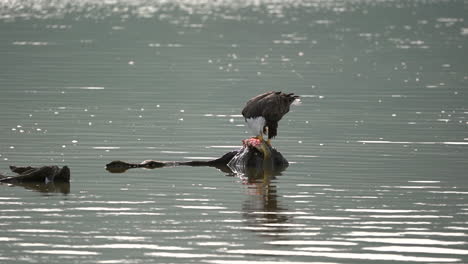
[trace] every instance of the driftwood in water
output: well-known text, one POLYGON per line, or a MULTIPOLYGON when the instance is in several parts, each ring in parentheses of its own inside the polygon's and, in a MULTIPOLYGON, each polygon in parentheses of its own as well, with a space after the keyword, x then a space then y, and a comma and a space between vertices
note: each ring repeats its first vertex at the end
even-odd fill
POLYGON ((29 167, 22 167, 10 166, 10 170, 19 175, 12 176, 8 176, 0 175, 0 183, 13 183, 36 182, 40 183, 59 182, 70 182, 70 169, 66 166, 60 167, 53 165, 55 166, 29 167))
POLYGON ((59 168, 58 166, 26 167, 22 167, 10 166, 11 171, 18 175, 12 176, 5 176, 0 174, 0 184, 4 183, 10 185, 23 187, 27 189, 44 193, 49 193, 54 192, 66 194, 70 193, 70 169, 66 166, 59 168))
POLYGON ((141 168, 152 169, 165 167, 184 166, 193 166, 191 167, 202 166, 215 167, 226 173, 242 173, 248 170, 255 169, 262 169, 266 166, 270 166, 268 169, 275 171, 282 171, 289 165, 287 160, 276 149, 269 147, 271 152, 271 157, 267 160, 265 160, 262 153, 254 147, 248 146, 244 146, 240 149, 229 152, 217 159, 206 161, 190 161, 186 162, 178 161, 162 161, 148 160, 141 163, 129 163, 122 161, 113 161, 107 164, 106 168, 109 172, 116 173, 121 173, 132 168, 141 168))
POLYGON ((235 155, 236 151, 232 151, 227 153, 221 157, 217 159, 208 161, 190 161, 186 162, 172 161, 166 161, 146 160, 140 163, 130 163, 118 160, 110 162, 111 163, 106 164, 106 168, 109 172, 116 173, 120 173, 124 172, 129 169, 136 168, 141 168, 152 169, 165 167, 184 166, 207 166, 214 167, 223 166, 227 166, 227 164, 235 155))

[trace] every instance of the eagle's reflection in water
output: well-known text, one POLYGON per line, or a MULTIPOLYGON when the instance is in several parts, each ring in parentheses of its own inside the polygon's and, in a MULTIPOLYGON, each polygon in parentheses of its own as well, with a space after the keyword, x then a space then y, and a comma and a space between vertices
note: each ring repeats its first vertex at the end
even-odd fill
POLYGON ((245 182, 248 185, 246 199, 242 205, 243 216, 246 221, 246 229, 256 233, 262 236, 267 236, 271 239, 279 239, 282 233, 288 232, 288 227, 289 217, 287 213, 287 209, 281 206, 277 198, 276 177, 281 175, 281 170, 273 170, 265 169, 261 170, 254 168, 249 168, 244 176, 245 182))

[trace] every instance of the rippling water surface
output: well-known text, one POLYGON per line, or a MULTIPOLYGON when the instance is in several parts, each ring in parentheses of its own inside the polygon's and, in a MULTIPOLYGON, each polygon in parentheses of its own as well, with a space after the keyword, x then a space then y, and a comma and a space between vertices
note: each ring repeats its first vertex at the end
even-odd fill
POLYGON ((0 185, 0 263, 192 263, 468 263, 468 179, 468 94, 468 30, 466 1, 202 1, 32 1, 0 1, 0 169, 5 175, 9 165, 68 165, 72 173, 71 185, 0 185), (291 163, 287 170, 268 180, 255 180, 205 167, 175 167, 151 170, 136 169, 118 174, 105 171, 104 164, 117 159, 132 162, 147 160, 197 160, 214 158, 240 146, 240 141, 248 136, 240 110, 250 97, 268 90, 281 90, 302 95, 301 102, 280 123, 278 136, 272 143, 291 163))

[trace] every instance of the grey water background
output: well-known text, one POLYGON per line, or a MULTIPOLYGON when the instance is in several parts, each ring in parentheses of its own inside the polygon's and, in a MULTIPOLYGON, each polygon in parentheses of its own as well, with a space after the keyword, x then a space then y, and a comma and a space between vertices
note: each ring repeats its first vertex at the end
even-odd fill
POLYGON ((73 173, 69 191, 48 185, 46 190, 0 185, 0 263, 6 263, 444 263, 468 263, 468 182, 467 178, 468 138, 468 48, 467 1, 440 1, 183 1, 59 1, 0 1, 0 170, 7 175, 9 165, 68 165, 73 173), (242 139, 249 137, 240 112, 245 102, 254 95, 271 90, 280 90, 301 95, 301 104, 293 108, 280 123, 278 136, 272 143, 291 163, 288 169, 268 182, 249 181, 240 175, 228 175, 213 168, 176 167, 153 170, 133 170, 120 174, 111 174, 104 170, 104 164, 117 159, 132 162, 147 160, 194 160, 214 158, 239 147, 242 139))

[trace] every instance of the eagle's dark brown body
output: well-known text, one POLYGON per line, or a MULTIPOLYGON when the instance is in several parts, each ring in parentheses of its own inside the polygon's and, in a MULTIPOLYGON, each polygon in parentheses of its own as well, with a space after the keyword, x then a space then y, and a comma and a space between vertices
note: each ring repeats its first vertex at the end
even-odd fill
MULTIPOLYGON (((242 113, 246 120, 262 117, 265 119, 265 122, 261 132, 266 133, 268 132, 268 139, 274 138, 277 134, 278 123, 285 114, 289 112, 290 106, 299 96, 295 95, 292 93, 287 94, 282 92, 271 91, 266 93, 261 94, 254 97, 249 100, 242 111, 242 113), (268 126, 268 130, 264 129, 268 126)), ((248 122, 248 123, 250 127, 250 123, 248 122)))

